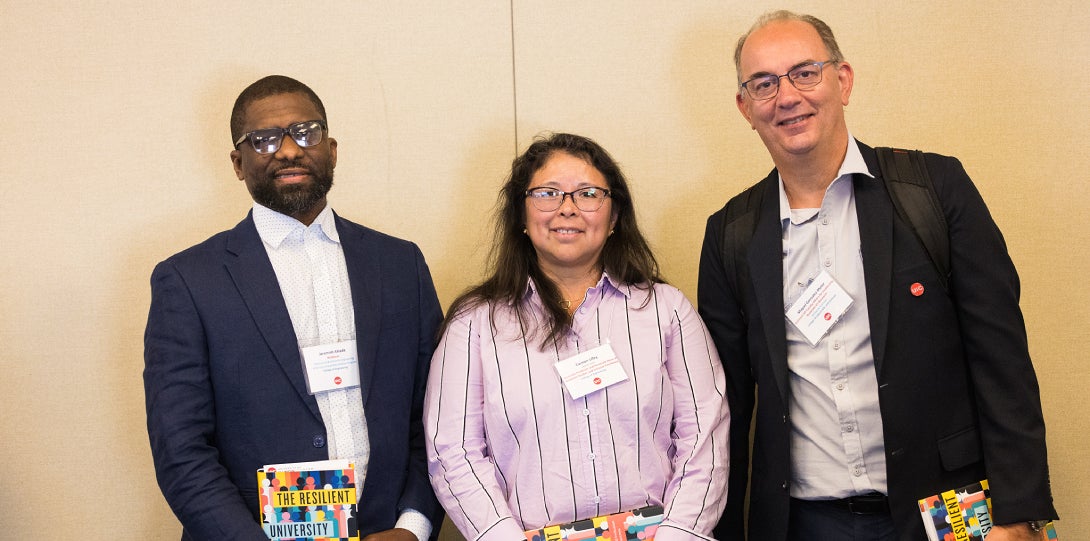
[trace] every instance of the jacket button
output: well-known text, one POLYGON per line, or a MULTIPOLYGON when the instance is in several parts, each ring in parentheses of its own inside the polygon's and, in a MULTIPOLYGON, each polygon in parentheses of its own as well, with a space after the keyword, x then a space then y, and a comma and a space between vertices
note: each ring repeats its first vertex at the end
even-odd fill
POLYGON ((312 441, 313 446, 317 448, 321 448, 325 446, 325 440, 324 436, 320 435, 315 435, 312 441))

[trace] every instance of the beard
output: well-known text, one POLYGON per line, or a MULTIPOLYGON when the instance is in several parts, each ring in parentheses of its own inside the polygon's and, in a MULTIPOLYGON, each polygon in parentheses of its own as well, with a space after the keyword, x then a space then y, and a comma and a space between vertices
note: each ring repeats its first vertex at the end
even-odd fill
POLYGON ((295 216, 308 211, 321 202, 333 185, 333 167, 327 167, 324 171, 320 172, 311 167, 300 164, 286 164, 266 174, 260 183, 255 183, 251 191, 252 198, 258 203, 272 210, 288 216, 295 216), (303 167, 307 170, 312 179, 310 183, 277 186, 276 175, 282 169, 291 167, 296 168, 303 167))

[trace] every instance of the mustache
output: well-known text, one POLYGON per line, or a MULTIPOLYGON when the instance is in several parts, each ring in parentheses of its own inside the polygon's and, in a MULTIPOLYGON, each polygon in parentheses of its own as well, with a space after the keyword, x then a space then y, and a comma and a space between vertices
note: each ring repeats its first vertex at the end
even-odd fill
POLYGON ((282 171, 288 169, 303 169, 313 176, 317 172, 311 166, 304 163, 292 161, 294 162, 288 162, 277 164, 270 170, 269 174, 272 176, 278 175, 282 171))

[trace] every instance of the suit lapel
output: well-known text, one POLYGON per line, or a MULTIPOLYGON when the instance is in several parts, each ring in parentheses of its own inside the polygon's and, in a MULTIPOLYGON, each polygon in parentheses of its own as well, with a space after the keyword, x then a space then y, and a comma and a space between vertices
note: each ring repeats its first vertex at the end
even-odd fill
POLYGON ((860 151, 869 169, 876 178, 870 179, 857 175, 853 182, 860 236, 872 345, 876 374, 881 375, 888 332, 893 251, 893 211, 874 149, 859 143, 860 151))
POLYGON ((762 200, 755 231, 748 248, 747 261, 765 335, 767 349, 771 366, 780 395, 786 405, 789 396, 786 334, 783 293, 782 225, 779 218, 779 194, 777 173, 773 171, 764 181, 762 200))
POLYGON ((373 374, 376 362, 381 318, 381 271, 377 258, 373 257, 373 250, 369 250, 366 231, 335 215, 339 235, 341 239, 350 285, 356 329, 357 353, 359 366, 362 401, 366 406, 373 379, 373 374))
POLYGON ((255 227, 251 214, 228 234, 226 245, 227 256, 225 266, 266 343, 293 386, 316 418, 320 420, 321 415, 314 398, 307 392, 297 339, 275 272, 255 227))
MULTIPOLYGON (((859 142, 860 149, 868 168, 876 179, 856 178, 853 182, 860 236, 872 345, 876 371, 880 376, 888 332, 893 250, 892 242, 893 212, 874 150, 859 142)), ((779 217, 779 201, 778 178, 774 172, 764 180, 764 192, 756 230, 749 245, 747 260, 765 334, 770 363, 780 395, 786 402, 789 395, 786 329, 783 301, 782 227, 779 217)))

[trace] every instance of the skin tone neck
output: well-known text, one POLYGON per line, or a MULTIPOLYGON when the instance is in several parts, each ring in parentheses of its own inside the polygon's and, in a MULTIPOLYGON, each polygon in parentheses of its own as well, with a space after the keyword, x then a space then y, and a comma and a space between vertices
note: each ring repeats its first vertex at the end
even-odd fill
POLYGON ((596 262, 594 264, 580 267, 551 268, 543 263, 542 268, 543 273, 555 283, 559 289, 563 298, 567 304, 568 312, 573 312, 584 300, 587 290, 595 286, 602 277, 602 269, 600 263, 596 262))
POLYGON ((824 145, 830 147, 819 155, 817 151, 810 155, 800 156, 789 155, 778 158, 773 155, 773 160, 783 180, 784 190, 791 208, 817 208, 821 206, 827 188, 836 177, 847 150, 847 131, 839 141, 839 145, 824 145))

